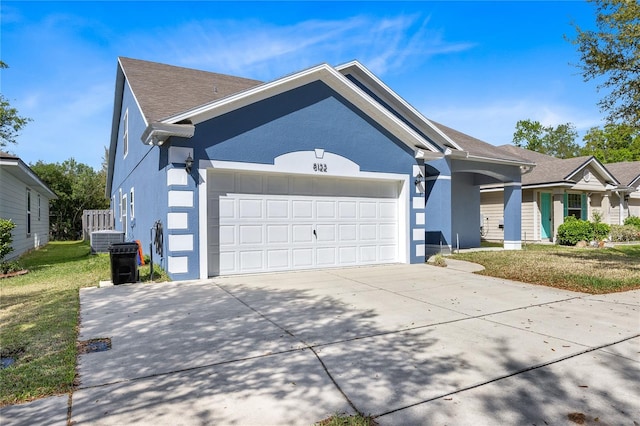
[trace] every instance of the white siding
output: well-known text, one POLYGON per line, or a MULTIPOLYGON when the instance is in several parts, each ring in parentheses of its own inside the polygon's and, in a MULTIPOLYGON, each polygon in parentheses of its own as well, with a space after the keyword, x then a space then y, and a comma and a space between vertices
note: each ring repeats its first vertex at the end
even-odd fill
POLYGON ((500 221, 502 221, 504 216, 504 190, 489 192, 481 192, 481 204, 480 208, 482 220, 482 226, 485 227, 484 239, 492 241, 502 241, 504 238, 504 233, 503 229, 499 228, 500 221))
POLYGON ((534 191, 532 190, 523 190, 522 193, 521 231, 522 239, 527 241, 538 240, 540 239, 539 231, 536 233, 540 226, 535 226, 535 221, 540 219, 540 213, 536 210, 538 209, 537 202, 535 202, 534 191))
POLYGON ((16 225, 13 231, 13 251, 8 255, 6 260, 15 258, 27 251, 44 245, 48 242, 49 228, 49 216, 48 197, 36 187, 29 187, 31 191, 31 234, 27 236, 27 185, 5 169, 0 167, 0 216, 4 219, 11 219, 16 225), (40 219, 38 215, 38 195, 40 195, 41 202, 40 219))

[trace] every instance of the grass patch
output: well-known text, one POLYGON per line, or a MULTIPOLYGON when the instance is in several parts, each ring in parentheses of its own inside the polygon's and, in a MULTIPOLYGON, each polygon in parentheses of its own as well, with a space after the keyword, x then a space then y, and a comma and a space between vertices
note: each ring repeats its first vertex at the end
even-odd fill
POLYGON ((640 245, 617 246, 613 248, 600 249, 567 247, 554 245, 531 244, 527 246, 526 250, 516 251, 472 252, 452 255, 452 258, 469 261, 483 265, 486 269, 479 274, 588 293, 598 294, 640 289, 640 245))
MULTIPOLYGON (((0 280, 0 340, 1 356, 13 358, 16 362, 9 367, 0 370, 0 405, 22 402, 45 396, 69 392, 72 388, 75 375, 77 330, 79 311, 79 288, 95 286, 102 280, 110 280, 110 259, 108 254, 91 255, 89 242, 53 242, 41 249, 30 253, 20 258, 20 264, 31 272, 26 275, 0 280)), ((148 266, 139 268, 141 278, 149 276, 148 266)), ((167 275, 158 275, 157 279, 168 280, 167 275)))
POLYGON ((326 419, 316 423, 316 426, 377 426, 377 422, 373 418, 369 416, 364 416, 359 414, 355 415, 337 414, 326 419))

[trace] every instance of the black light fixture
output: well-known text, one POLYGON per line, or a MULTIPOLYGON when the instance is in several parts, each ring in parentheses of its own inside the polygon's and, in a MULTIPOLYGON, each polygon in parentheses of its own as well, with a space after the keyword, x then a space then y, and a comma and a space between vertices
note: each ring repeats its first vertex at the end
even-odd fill
POLYGON ((192 159, 191 154, 188 154, 188 156, 185 161, 185 170, 187 174, 190 174, 192 169, 193 161, 193 157, 192 159))

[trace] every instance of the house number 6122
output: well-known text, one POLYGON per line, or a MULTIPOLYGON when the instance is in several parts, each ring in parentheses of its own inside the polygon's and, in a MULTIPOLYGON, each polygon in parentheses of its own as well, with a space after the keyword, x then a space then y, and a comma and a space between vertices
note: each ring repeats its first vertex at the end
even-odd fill
POLYGON ((323 172, 323 173, 327 172, 327 164, 323 163, 314 163, 313 166, 313 170, 317 172, 323 172))

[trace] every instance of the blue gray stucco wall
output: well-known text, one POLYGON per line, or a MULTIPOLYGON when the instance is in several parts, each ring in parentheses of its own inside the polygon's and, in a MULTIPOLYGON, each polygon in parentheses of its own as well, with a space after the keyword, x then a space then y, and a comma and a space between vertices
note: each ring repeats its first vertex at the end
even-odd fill
MULTIPOLYGON (((142 143, 140 137, 146 127, 144 119, 138 108, 129 86, 125 83, 120 121, 120 126, 116 148, 112 183, 111 204, 116 217, 115 224, 116 230, 126 231, 126 241, 132 241, 139 240, 142 244, 144 254, 150 254, 151 228, 157 220, 165 222, 167 210, 167 197, 165 171, 165 166, 160 160, 160 148, 147 146, 142 143), (120 190, 127 195, 127 221, 125 230, 125 223, 120 220, 120 190), (124 156, 123 140, 124 128, 124 115, 128 108, 128 154, 124 156), (132 187, 134 192, 134 202, 135 216, 131 220, 130 194, 132 187)), ((154 252, 154 262, 166 269, 166 256, 162 258, 154 252)))
MULTIPOLYGON (((201 123, 196 126, 195 135, 190 139, 172 139, 171 144, 175 147, 194 147, 194 165, 201 159, 266 164, 273 164, 276 157, 295 151, 311 151, 317 148, 345 157, 358 164, 361 171, 402 174, 412 176, 413 166, 418 164, 410 148, 322 82, 314 82, 201 123)), ((189 260, 189 278, 197 277, 198 267, 199 257, 195 253, 189 260)), ((417 255, 414 245, 410 244, 410 258, 412 263, 424 262, 424 255, 417 255)), ((197 233, 197 217, 188 226, 196 236, 195 247, 199 244, 197 233)), ((411 214, 407 234, 415 224, 415 215, 411 214)), ((196 196, 194 210, 198 212, 198 201, 196 196)), ((412 187, 408 189, 411 195, 415 195, 412 187)), ((406 208, 411 212, 411 204, 406 208)))

